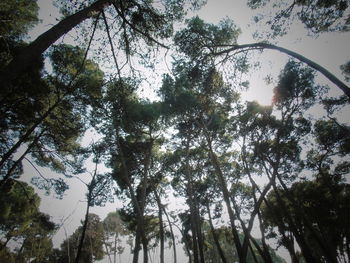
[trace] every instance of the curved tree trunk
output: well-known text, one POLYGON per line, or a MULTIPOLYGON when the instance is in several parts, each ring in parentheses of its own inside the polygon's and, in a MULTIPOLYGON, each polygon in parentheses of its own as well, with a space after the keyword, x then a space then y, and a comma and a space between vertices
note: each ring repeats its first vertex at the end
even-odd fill
POLYGON ((336 76, 320 65, 309 59, 299 54, 288 49, 271 44, 265 43, 254 43, 250 44, 236 45, 231 45, 231 47, 225 50, 213 53, 213 55, 219 55, 226 54, 230 52, 242 49, 267 49, 276 50, 286 54, 295 58, 302 62, 306 63, 309 66, 321 73, 329 80, 333 83, 339 88, 340 88, 348 97, 350 101, 350 88, 339 79, 336 76))
POLYGON ((98 12, 102 11, 105 7, 110 5, 111 0, 98 0, 91 5, 81 10, 76 13, 65 18, 53 27, 42 34, 36 39, 27 46, 22 49, 19 53, 4 69, 1 73, 0 78, 2 85, 8 85, 11 81, 15 79, 30 66, 33 60, 40 56, 53 44, 61 37, 68 32, 73 28, 85 20, 93 16, 98 12))

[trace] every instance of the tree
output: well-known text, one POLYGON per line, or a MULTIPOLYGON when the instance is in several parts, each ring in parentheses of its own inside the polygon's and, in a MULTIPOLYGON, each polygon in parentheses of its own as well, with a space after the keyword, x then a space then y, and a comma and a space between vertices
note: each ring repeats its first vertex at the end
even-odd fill
POLYGON ((120 244, 122 240, 119 238, 122 236, 128 235, 128 231, 126 227, 126 223, 122 221, 121 217, 118 210, 116 212, 112 212, 108 213, 107 217, 103 220, 103 224, 105 233, 105 242, 106 252, 108 255, 111 254, 113 255, 113 262, 116 263, 116 259, 117 255, 123 253, 124 249, 124 247, 120 244))
POLYGON ((8 243, 11 239, 17 239, 21 237, 21 236, 28 227, 32 221, 34 216, 38 212, 38 208, 40 201, 40 199, 38 195, 34 193, 34 189, 28 185, 28 184, 11 180, 6 185, 6 190, 1 192, 1 203, 0 201, 1 209, 1 229, 2 236, 6 239, 1 241, 1 249, 5 248, 8 243))
MULTIPOLYGON (((145 1, 129 1, 125 4, 119 1, 102 0, 98 0, 92 3, 82 3, 79 10, 74 10, 76 12, 67 16, 57 24, 40 36, 26 47, 22 49, 6 67, 1 72, 0 78, 3 85, 10 85, 11 81, 17 77, 28 68, 32 61, 39 57, 57 40, 72 29, 84 21, 90 18, 94 18, 96 14, 100 14, 106 10, 112 13, 113 17, 123 23, 125 38, 129 29, 133 36, 126 38, 126 49, 130 48, 130 43, 138 36, 145 39, 150 45, 152 42, 159 43, 153 36, 158 37, 167 37, 171 31, 171 24, 174 19, 180 19, 183 15, 183 5, 172 3, 165 5, 165 13, 152 7, 145 1)), ((194 1, 193 6, 200 5, 200 1, 194 1)))
MULTIPOLYGON (((104 232, 103 225, 98 216, 90 213, 88 216, 85 238, 84 237, 81 256, 79 259, 79 262, 87 263, 91 263, 96 260, 100 260, 104 258, 105 253, 103 249, 104 239, 104 232)), ((83 230, 83 226, 79 226, 75 231, 70 237, 63 242, 56 258, 57 262, 72 262, 73 259, 76 258, 76 254, 78 249, 80 239, 83 230)))
POLYGON ((34 189, 25 183, 13 180, 7 182, 6 191, 2 191, 0 195, 1 207, 0 226, 1 236, 6 239, 1 240, 0 254, 3 260, 7 262, 25 262, 29 260, 33 262, 45 262, 48 258, 53 247, 51 239, 57 228, 57 227, 50 219, 49 215, 40 212, 38 208, 40 204, 40 198, 34 193, 34 189), (15 251, 11 251, 7 246, 10 241, 15 242, 15 251))
POLYGON ((23 234, 23 240, 21 246, 18 251, 16 258, 16 262, 27 262, 27 260, 31 260, 31 262, 47 262, 53 249, 52 238, 57 229, 57 225, 50 221, 50 216, 39 212, 33 219, 31 223, 23 234))
MULTIPOLYGON (((285 215, 286 213, 293 215, 293 220, 298 223, 300 229, 312 248, 312 252, 324 262, 326 262, 323 250, 317 242, 313 239, 313 235, 306 226, 305 215, 308 221, 314 226, 314 230, 319 232, 324 242, 328 242, 332 254, 336 255, 338 262, 345 262, 348 255, 348 226, 344 223, 347 219, 346 210, 348 210, 349 190, 347 184, 335 181, 325 176, 312 181, 297 182, 292 185, 289 190, 294 197, 298 199, 299 205, 303 208, 296 207, 286 198, 286 194, 280 190, 285 209, 281 210, 281 207, 276 200, 276 194, 272 191, 267 198, 269 206, 264 206, 262 214, 266 225, 273 231, 273 227, 278 227, 280 230, 280 224, 276 218, 274 211, 278 210, 282 211, 282 221, 286 230, 293 234, 293 230, 289 226, 288 220, 285 215), (300 215, 305 212, 304 216, 300 215)), ((280 238, 279 241, 284 246, 288 247, 287 240, 280 238)))
MULTIPOLYGON (((330 31, 336 31, 345 32, 349 30, 349 24, 350 22, 348 13, 349 7, 349 2, 342 0, 332 0, 330 1, 284 1, 286 2, 279 1, 273 5, 276 11, 274 14, 263 19, 270 27, 272 31, 272 35, 282 35, 287 33, 289 25, 296 19, 300 20, 308 30, 314 34, 317 34, 330 31)), ((248 4, 251 8, 255 9, 263 7, 269 4, 270 0, 249 0, 248 4)), ((259 22, 259 16, 255 19, 259 22)))
MULTIPOLYGON (((221 64, 225 62, 231 62, 232 60, 230 54, 234 55, 244 53, 253 50, 262 50, 267 49, 276 50, 294 58, 304 63, 323 74, 327 78, 346 94, 350 99, 350 88, 333 74, 322 66, 303 56, 297 53, 282 47, 265 42, 261 42, 249 44, 237 44, 237 38, 239 33, 239 29, 235 27, 232 21, 223 21, 218 26, 210 25, 197 17, 188 21, 187 28, 178 32, 175 37, 175 41, 182 52, 194 59, 205 60, 211 56, 218 57, 221 64), (193 42, 199 43, 193 51, 193 45, 188 45, 188 38, 193 42), (230 32, 226 35, 222 34, 225 32, 230 32)), ((236 62, 240 57, 236 55, 236 62)))
POLYGON ((101 127, 97 127, 106 135, 105 142, 114 146, 109 149, 110 157, 106 164, 113 170, 111 175, 118 185, 119 188, 118 195, 124 194, 130 201, 128 209, 124 212, 128 215, 129 221, 136 220, 137 226, 135 237, 134 262, 137 262, 139 251, 142 243, 144 261, 147 262, 148 258, 147 247, 148 249, 148 242, 146 234, 146 212, 147 200, 152 191, 151 184, 153 157, 161 142, 161 138, 159 134, 161 110, 160 104, 156 102, 141 101, 135 93, 136 88, 135 83, 127 79, 118 79, 109 85, 101 113, 103 121, 101 127))
MULTIPOLYGON (((16 176, 20 176, 22 163, 30 155, 40 166, 48 166, 57 172, 69 174, 68 170, 77 170, 79 165, 78 156, 83 152, 77 141, 87 128, 86 122, 89 118, 89 107, 93 107, 101 96, 101 89, 103 74, 95 63, 90 60, 85 60, 84 52, 79 48, 66 45, 54 46, 50 56, 54 73, 40 80, 39 85, 33 84, 35 88, 28 91, 22 89, 23 93, 13 93, 3 98, 7 101, 3 106, 4 119, 7 123, 3 128, 1 135, 4 140, 4 151, 1 162, 3 175, 1 185, 9 178, 16 176), (27 148, 17 160, 13 160, 13 155, 19 148, 26 144, 27 148), (12 140, 5 140, 11 135, 12 140)), ((66 188, 62 180, 49 180, 37 177, 33 180, 39 187, 48 188, 53 184, 57 186, 57 192, 60 196, 66 188)))
MULTIPOLYGON (((234 246, 234 242, 230 233, 230 228, 222 226, 215 229, 215 231, 224 253, 228 259, 233 262, 238 260, 237 252, 233 251, 230 249, 234 246)), ((220 263, 220 257, 213 243, 214 243, 213 237, 208 228, 204 233, 206 242, 205 253, 206 258, 206 262, 216 263, 220 263)), ((255 251, 257 261, 255 261, 254 257, 250 251, 247 257, 247 263, 254 262, 265 262, 263 258, 259 255, 257 251, 255 251)), ((269 246, 273 258, 272 262, 277 263, 281 263, 286 262, 276 254, 269 246)), ((259 243, 262 241, 258 240, 256 241, 259 243)))
POLYGON ((38 17, 38 10, 39 8, 35 0, 30 2, 21 0, 16 2, 6 0, 1 2, 0 6, 1 14, 0 30, 1 42, 8 42, 12 40, 17 40, 21 39, 26 35, 29 30, 39 22, 38 17))
POLYGON ((91 181, 88 183, 84 183, 87 188, 86 198, 87 203, 86 207, 85 218, 81 230, 81 234, 75 258, 75 262, 79 263, 82 255, 85 237, 86 233, 88 230, 89 220, 92 218, 89 212, 91 207, 96 206, 94 205, 103 206, 108 201, 112 201, 112 178, 110 178, 109 174, 102 174, 98 173, 98 165, 103 157, 103 153, 105 150, 105 145, 102 143, 97 143, 92 145, 91 149, 93 161, 95 165, 94 171, 90 173, 91 177, 91 181))

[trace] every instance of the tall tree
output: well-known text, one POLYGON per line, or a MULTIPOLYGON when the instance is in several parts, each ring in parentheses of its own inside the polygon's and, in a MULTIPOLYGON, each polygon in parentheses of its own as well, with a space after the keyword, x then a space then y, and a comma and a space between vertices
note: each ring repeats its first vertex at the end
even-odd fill
MULTIPOLYGON (((83 243, 81 257, 79 258, 79 262, 86 263, 91 263, 97 260, 103 259, 105 253, 103 249, 104 238, 104 234, 103 225, 98 215, 90 213, 88 217, 85 237, 83 243)), ((76 256, 79 244, 79 241, 83 230, 83 226, 79 226, 72 235, 61 244, 60 251, 57 251, 57 255, 55 257, 56 262, 72 262, 76 256)))

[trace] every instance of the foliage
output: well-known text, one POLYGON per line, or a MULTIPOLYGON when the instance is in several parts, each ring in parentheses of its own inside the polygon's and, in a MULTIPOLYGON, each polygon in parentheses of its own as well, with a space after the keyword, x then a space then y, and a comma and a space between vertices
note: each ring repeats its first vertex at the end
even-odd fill
POLYGON ((19 1, 5 0, 0 2, 0 14, 1 18, 0 25, 0 36, 1 42, 5 42, 13 40, 18 40, 24 37, 31 28, 36 25, 39 21, 37 17, 39 8, 36 1, 17 0, 19 1))
MULTIPOLYGON (((104 239, 104 230, 103 225, 98 215, 93 214, 89 214, 88 223, 84 241, 82 251, 80 262, 87 263, 91 263, 97 260, 102 260, 105 254, 103 249, 104 239)), ((75 255, 78 247, 79 241, 80 236, 82 232, 82 225, 75 230, 75 231, 69 238, 64 241, 61 245, 60 251, 57 251, 58 256, 56 255, 56 262, 68 262, 69 258, 74 261, 75 255)))
MULTIPOLYGON (((226 226, 222 226, 215 229, 215 232, 219 239, 222 248, 227 258, 233 261, 238 261, 237 252, 233 249, 234 245, 234 242, 230 233, 230 229, 226 226)), ((216 248, 215 247, 213 238, 211 233, 209 229, 204 232, 205 238, 205 250, 206 262, 216 263, 220 263, 221 261, 216 248)), ((268 247, 271 251, 272 258, 274 263, 281 263, 286 262, 282 258, 275 253, 271 247, 268 247)), ((257 262, 264 262, 263 258, 257 253, 256 248, 253 248, 254 252, 257 256, 257 262)), ((251 252, 249 252, 247 258, 247 263, 255 262, 251 252)), ((256 241, 260 244, 262 242, 259 240, 256 241)), ((243 234, 240 235, 243 237, 243 234)))
MULTIPOLYGON (((289 25, 296 19, 300 20, 309 31, 315 34, 331 31, 349 31, 350 18, 348 13, 349 9, 349 2, 345 0, 332 0, 310 1, 305 1, 301 0, 299 1, 281 1, 273 2, 273 8, 275 8, 275 13, 271 16, 267 18, 267 24, 269 24, 274 35, 285 34, 289 25)), ((270 0, 249 0, 248 5, 254 9, 270 4, 270 0)))
MULTIPOLYGON (((237 75, 248 73, 247 51, 267 48, 267 43, 238 45, 239 28, 228 18, 215 25, 209 24, 197 17, 189 18, 182 29, 175 32, 174 22, 184 19, 188 7, 196 9, 206 1, 140 0, 58 1, 63 17, 57 35, 70 29, 67 22, 76 27, 81 45, 53 44, 46 38, 50 31, 31 44, 22 43, 26 33, 37 21, 37 1, 17 1, 18 6, 13 6, 15 1, 4 1, 0 5, 1 14, 17 23, 0 21, 0 66, 1 74, 27 50, 34 52, 33 46, 47 44, 51 47, 46 54, 42 52, 30 61, 31 65, 0 90, 0 152, 1 156, 0 233, 0 262, 73 262, 83 239, 80 262, 91 262, 122 253, 125 236, 134 237, 133 262, 137 262, 139 251, 143 250, 145 263, 148 259, 148 250, 160 247, 160 261, 164 262, 165 240, 171 236, 175 254, 176 248, 172 227, 176 225, 182 234, 181 241, 191 262, 283 262, 266 242, 269 237, 288 249, 293 262, 345 262, 349 256, 349 185, 346 179, 350 171, 349 154, 350 144, 349 125, 340 121, 339 114, 349 106, 347 97, 325 98, 326 88, 317 84, 312 70, 290 59, 276 80, 272 105, 264 106, 255 101, 241 102, 238 89, 249 85, 237 75), (96 170, 90 173, 92 178, 88 184, 86 221, 57 249, 53 249, 51 239, 56 229, 49 217, 38 210, 40 199, 28 185, 14 180, 23 174, 23 162, 46 167, 70 177, 85 173, 84 160, 92 160, 96 170), (140 98, 139 91, 144 85, 136 66, 154 66, 158 47, 165 47, 165 42, 174 51, 172 72, 164 75, 156 101, 140 98), (123 209, 108 214, 103 223, 96 214, 89 214, 89 207, 105 204, 114 194, 123 204, 123 209), (88 129, 98 134, 98 143, 82 148, 81 139, 88 129), (168 203, 173 193, 184 204, 170 220, 168 203), (322 119, 309 114, 322 106, 325 110, 322 119), (100 174, 97 168, 102 162, 111 170, 100 174), (96 3, 104 4, 84 15, 84 12, 96 3), (261 239, 253 238, 254 229, 259 230, 261 239), (11 241, 19 245, 13 250, 9 249, 11 241), (76 22, 69 20, 83 14, 76 22), (102 48, 94 45, 97 39, 102 48), (112 53, 104 50, 107 45, 112 53)), ((285 33, 291 21, 298 17, 312 33, 348 30, 348 0, 324 1, 273 2, 276 13, 266 18, 274 36, 285 33)), ((60 198, 68 186, 62 178, 47 179, 42 173, 31 182, 48 193, 53 186, 60 198)), ((269 4, 269 0, 251 0, 247 2, 253 9, 269 4)), ((347 80, 349 71, 348 62, 340 67, 347 80)))
MULTIPOLYGON (((271 192, 267 198, 269 206, 264 206, 262 210, 265 223, 271 227, 281 227, 279 220, 276 216, 276 209, 282 214, 282 219, 285 229, 293 233, 293 231, 289 226, 289 220, 287 214, 292 215, 293 221, 298 225, 306 239, 313 248, 313 253, 322 258, 324 253, 315 240, 305 224, 310 223, 314 226, 314 231, 318 231, 323 238, 327 241, 330 246, 329 249, 334 250, 335 254, 344 255, 347 239, 347 235, 349 228, 347 223, 348 219, 347 211, 349 211, 349 185, 337 181, 329 175, 310 181, 297 182, 292 185, 287 194, 280 190, 282 198, 283 205, 279 204, 281 198, 277 198, 275 193, 271 192), (288 199, 289 194, 294 196, 299 201, 297 206, 288 199)), ((285 244, 282 238, 280 241, 284 246, 285 244)))
POLYGON ((51 221, 49 215, 41 213, 38 208, 40 204, 40 198, 34 193, 34 189, 27 184, 22 182, 11 180, 6 185, 6 190, 1 192, 0 199, 1 212, 0 219, 0 230, 1 236, 6 240, 1 240, 0 257, 5 262, 10 262, 16 258, 16 262, 27 262, 27 260, 32 260, 32 262, 45 262, 50 255, 53 246, 51 239, 56 230, 57 226, 51 221), (10 240, 16 244, 16 254, 5 246, 10 240))

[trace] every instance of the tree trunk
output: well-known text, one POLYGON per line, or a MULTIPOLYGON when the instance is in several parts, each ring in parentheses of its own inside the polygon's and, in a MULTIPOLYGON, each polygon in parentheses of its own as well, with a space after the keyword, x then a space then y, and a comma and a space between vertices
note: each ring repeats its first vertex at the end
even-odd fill
POLYGON ((16 143, 3 155, 1 160, 0 161, 0 168, 3 167, 4 163, 11 157, 11 155, 15 153, 19 148, 29 137, 40 124, 45 120, 60 103, 62 101, 63 97, 61 97, 38 119, 34 122, 34 123, 16 143))
POLYGON ((89 191, 88 199, 87 203, 87 207, 86 211, 85 218, 82 230, 82 233, 79 242, 77 253, 75 259, 75 263, 79 263, 84 240, 85 239, 85 235, 88 224, 88 220, 91 198, 92 191, 89 191))
POLYGON ((14 57, 12 61, 8 64, 0 74, 0 78, 2 85, 8 85, 30 66, 33 60, 40 56, 53 44, 61 37, 68 32, 73 28, 85 20, 93 16, 98 12, 102 11, 105 7, 110 5, 111 0, 97 0, 96 2, 72 15, 65 18, 53 27, 42 34, 35 40, 21 50, 18 55, 14 57))
POLYGON ((336 76, 320 65, 309 59, 297 53, 287 49, 274 45, 266 43, 251 43, 253 44, 236 45, 232 45, 231 48, 214 53, 212 54, 214 55, 218 55, 227 54, 227 53, 241 49, 267 49, 276 50, 286 54, 295 58, 302 62, 306 63, 307 65, 321 73, 345 93, 349 99, 350 101, 350 88, 339 79, 336 76))
POLYGON ((195 205, 194 196, 194 192, 191 178, 189 160, 189 147, 190 139, 188 136, 186 143, 186 154, 185 169, 186 173, 185 176, 187 181, 186 190, 188 198, 189 205, 190 211, 190 222, 192 235, 193 255, 194 263, 199 263, 200 258, 198 249, 198 237, 196 223, 197 225, 196 218, 196 214, 197 216, 195 205))
MULTIPOLYGON (((311 235, 323 252, 324 255, 328 262, 338 263, 337 256, 337 251, 331 248, 326 240, 323 241, 312 225, 311 223, 305 215, 304 213, 301 213, 302 219, 304 223, 306 228, 310 231, 311 235)), ((288 200, 295 209, 305 212, 303 208, 299 205, 297 201, 294 197, 290 192, 279 174, 277 174, 277 177, 283 189, 288 200)))
POLYGON ((30 144, 26 150, 14 163, 3 178, 0 181, 0 188, 4 185, 11 176, 14 171, 16 168, 22 161, 25 157, 30 151, 34 145, 38 142, 40 138, 43 134, 45 131, 46 130, 42 130, 33 140, 31 144, 30 144))
POLYGON ((192 236, 193 254, 194 263, 199 263, 199 255, 198 246, 197 233, 197 229, 195 226, 196 222, 195 217, 194 207, 192 194, 193 194, 190 189, 189 198, 190 215, 190 219, 191 228, 192 236))
POLYGON ((164 206, 162 206, 163 210, 164 213, 167 219, 169 226, 172 240, 173 244, 174 261, 174 263, 177 263, 177 256, 176 247, 175 236, 173 231, 172 224, 171 224, 169 216, 164 206))
POLYGON ((160 198, 155 189, 154 192, 154 193, 158 207, 158 211, 159 227, 160 245, 160 263, 164 263, 164 233, 163 216, 163 209, 160 198))
POLYGON ((218 178, 221 190, 222 191, 225 204, 228 211, 233 237, 239 260, 240 263, 245 263, 246 261, 246 255, 243 254, 242 247, 237 228, 234 222, 235 218, 233 210, 230 203, 230 196, 229 192, 227 188, 226 182, 215 153, 213 151, 210 138, 209 138, 207 134, 207 142, 209 149, 209 157, 216 172, 216 174, 218 178))
POLYGON ((135 263, 138 263, 139 252, 141 248, 140 235, 139 227, 138 226, 136 233, 135 240, 135 244, 133 254, 133 261, 131 262, 135 263))
POLYGON ((137 231, 135 241, 135 249, 133 257, 133 263, 137 263, 139 254, 140 246, 141 241, 143 246, 144 252, 143 250, 144 256, 144 263, 148 263, 147 246, 147 240, 145 235, 144 224, 144 219, 143 215, 145 206, 145 198, 147 183, 147 178, 148 168, 150 160, 151 146, 149 150, 149 154, 147 157, 145 164, 145 168, 143 172, 143 178, 145 179, 144 184, 142 191, 141 204, 143 206, 140 206, 134 190, 128 176, 129 173, 126 164, 123 151, 119 141, 119 135, 116 129, 116 136, 117 138, 116 142, 121 156, 122 164, 122 168, 124 171, 123 178, 126 182, 131 198, 133 204, 137 214, 137 222, 138 220, 137 231))
POLYGON ((113 259, 113 263, 116 263, 116 259, 117 249, 117 234, 115 234, 114 237, 114 246, 113 257, 114 255, 113 259))
POLYGON ((109 263, 113 263, 112 262, 110 251, 109 252, 107 241, 108 243, 108 237, 106 241, 106 239, 104 236, 104 244, 106 251, 107 257, 108 255, 109 263))
MULTIPOLYGON (((288 221, 289 226, 291 231, 295 237, 297 242, 306 261, 306 262, 311 263, 318 262, 318 263, 322 262, 319 259, 315 258, 311 251, 313 250, 310 248, 301 232, 295 224, 294 220, 291 217, 287 212, 286 214, 286 218, 288 221)), ((282 210, 287 211, 287 208, 284 203, 281 197, 277 188, 276 184, 274 182, 273 186, 277 199, 277 201, 282 210)))
POLYGON ((197 235, 198 249, 199 247, 200 262, 203 263, 204 263, 204 251, 203 244, 204 244, 201 227, 201 220, 199 210, 198 198, 194 198, 194 202, 195 220, 195 226, 197 235))
POLYGON ((221 259, 222 263, 226 263, 227 262, 225 257, 224 252, 221 247, 218 236, 217 236, 212 220, 210 209, 209 202, 207 202, 207 209, 209 218, 209 222, 211 230, 211 231, 214 241, 215 244, 221 259))

